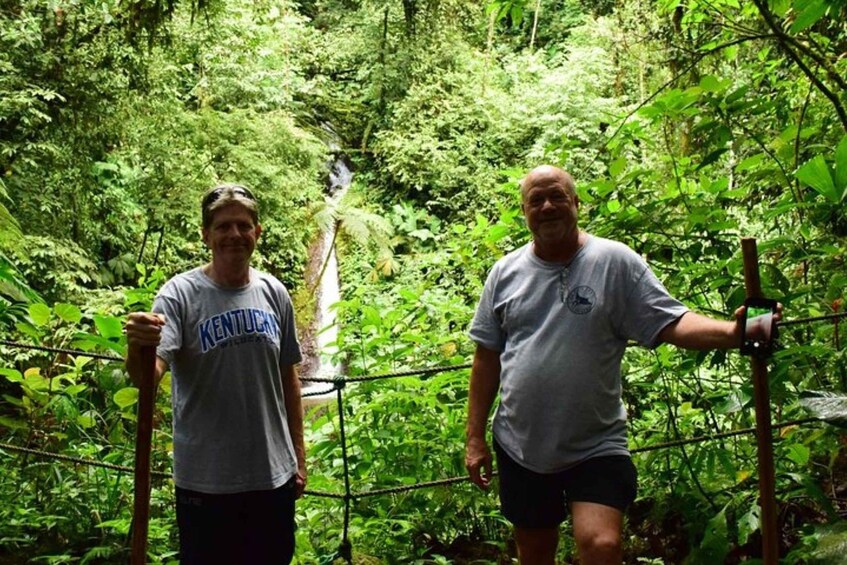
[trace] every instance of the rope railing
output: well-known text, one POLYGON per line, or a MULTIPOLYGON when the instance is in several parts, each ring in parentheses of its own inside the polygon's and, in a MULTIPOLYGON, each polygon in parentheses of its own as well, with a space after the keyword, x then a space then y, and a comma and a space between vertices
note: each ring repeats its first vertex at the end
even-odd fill
MULTIPOLYGON (((344 493, 338 493, 306 489, 305 494, 344 501, 344 526, 338 556, 352 564, 352 545, 349 539, 350 505, 353 500, 468 482, 468 476, 452 477, 406 485, 355 492, 351 489, 348 462, 342 393, 346 383, 364 382, 411 376, 426 378, 435 374, 472 368, 472 364, 458 364, 414 370, 401 370, 389 373, 348 377, 300 377, 301 381, 308 382, 331 383, 332 388, 315 392, 306 392, 302 397, 321 396, 336 391, 339 418, 344 480, 344 493)), ((77 464, 88 465, 123 472, 132 472, 135 468, 100 461, 24 447, 0 442, 0 449, 77 464)), ((756 427, 669 441, 635 448, 630 451, 634 454, 756 433, 756 427)), ((123 362, 122 357, 72 349, 29 344, 0 339, 0 346, 28 349, 110 361, 123 362)), ((847 316, 847 312, 778 322, 779 327, 823 321, 835 321, 847 316)), ((771 430, 792 426, 798 426, 821 421, 817 418, 806 418, 778 423, 771 426, 771 430)), ((153 471, 150 475, 162 479, 170 478, 169 472, 153 471)))
MULTIPOLYGON (((340 499, 350 498, 357 499, 450 485, 470 481, 466 474, 447 478, 393 487, 388 487, 363 491, 350 490, 349 494, 306 489, 305 494, 321 497, 340 499)), ((135 469, 131 466, 114 464, 88 458, 73 456, 0 442, 0 449, 76 464, 102 468, 115 471, 131 473, 135 469)), ((632 454, 643 453, 740 436, 757 433, 755 426, 741 429, 668 441, 629 449, 632 454)), ((809 417, 776 423, 772 425, 772 430, 821 422, 821 418, 809 417)), ((160 479, 171 479, 171 473, 160 471, 152 471, 151 475, 160 479)))

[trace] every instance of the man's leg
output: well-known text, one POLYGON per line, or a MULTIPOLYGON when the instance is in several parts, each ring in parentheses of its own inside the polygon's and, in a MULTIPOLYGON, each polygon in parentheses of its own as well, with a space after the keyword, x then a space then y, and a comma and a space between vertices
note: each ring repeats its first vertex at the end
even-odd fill
POLYGON ((196 492, 176 487, 176 506, 180 545, 180 565, 212 565, 236 563, 237 549, 241 536, 232 517, 237 511, 234 495, 220 495, 196 492))
POLYGON ((494 446, 499 474, 499 491, 502 514, 514 525, 519 558, 521 565, 554 565, 557 547, 559 525, 565 520, 567 512, 561 474, 541 474, 527 469, 511 458, 495 440, 494 446))
POLYGON ((574 502, 570 505, 573 525, 574 536, 581 562, 586 565, 621 565, 623 556, 622 541, 623 513, 618 509, 600 504, 588 502, 574 502))
POLYGON ((295 542, 295 527, 294 512, 295 508, 294 487, 294 479, 284 485, 273 490, 246 493, 245 502, 242 519, 248 527, 242 558, 243 563, 253 565, 287 565, 292 561, 295 542))
POLYGON ((558 527, 542 528, 530 528, 515 526, 514 530, 520 565, 554 565, 559 533, 558 527))
POLYGON ((582 563, 589 565, 621 564, 623 555, 622 544, 623 513, 635 498, 637 489, 637 472, 629 456, 605 456, 587 460, 566 471, 566 495, 572 517, 575 541, 582 563))

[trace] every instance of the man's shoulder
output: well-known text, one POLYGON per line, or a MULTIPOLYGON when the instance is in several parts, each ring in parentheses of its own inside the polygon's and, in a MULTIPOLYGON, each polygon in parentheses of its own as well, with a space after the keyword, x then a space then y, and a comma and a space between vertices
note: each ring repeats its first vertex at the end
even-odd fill
POLYGON ((625 243, 615 240, 591 235, 591 244, 588 248, 589 252, 598 255, 611 259, 617 260, 630 261, 634 260, 637 261, 641 260, 641 256, 625 243))
POLYGON ((176 290, 197 284, 202 274, 202 267, 197 267, 179 273, 173 276, 165 282, 158 294, 167 294, 176 290))
POLYGON ((251 278, 255 281, 272 287, 278 289, 287 290, 284 284, 275 276, 269 273, 251 267, 251 278))

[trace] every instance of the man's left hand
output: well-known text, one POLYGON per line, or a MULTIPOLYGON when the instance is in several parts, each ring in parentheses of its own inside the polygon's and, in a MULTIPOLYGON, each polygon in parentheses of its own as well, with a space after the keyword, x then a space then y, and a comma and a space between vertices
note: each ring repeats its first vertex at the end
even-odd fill
POLYGON ((307 474, 305 466, 301 466, 296 473, 295 478, 295 499, 302 497, 307 485, 307 474))

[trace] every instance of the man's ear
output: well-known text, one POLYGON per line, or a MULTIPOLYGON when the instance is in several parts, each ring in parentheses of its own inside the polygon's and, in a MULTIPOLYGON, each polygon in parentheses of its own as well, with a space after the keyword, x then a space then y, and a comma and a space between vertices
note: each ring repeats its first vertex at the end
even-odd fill
POLYGON ((256 239, 258 240, 262 232, 262 226, 259 224, 258 223, 255 227, 254 232, 255 230, 256 239))
POLYGON ((205 228, 201 228, 201 239, 203 243, 207 248, 208 246, 208 230, 205 228))

